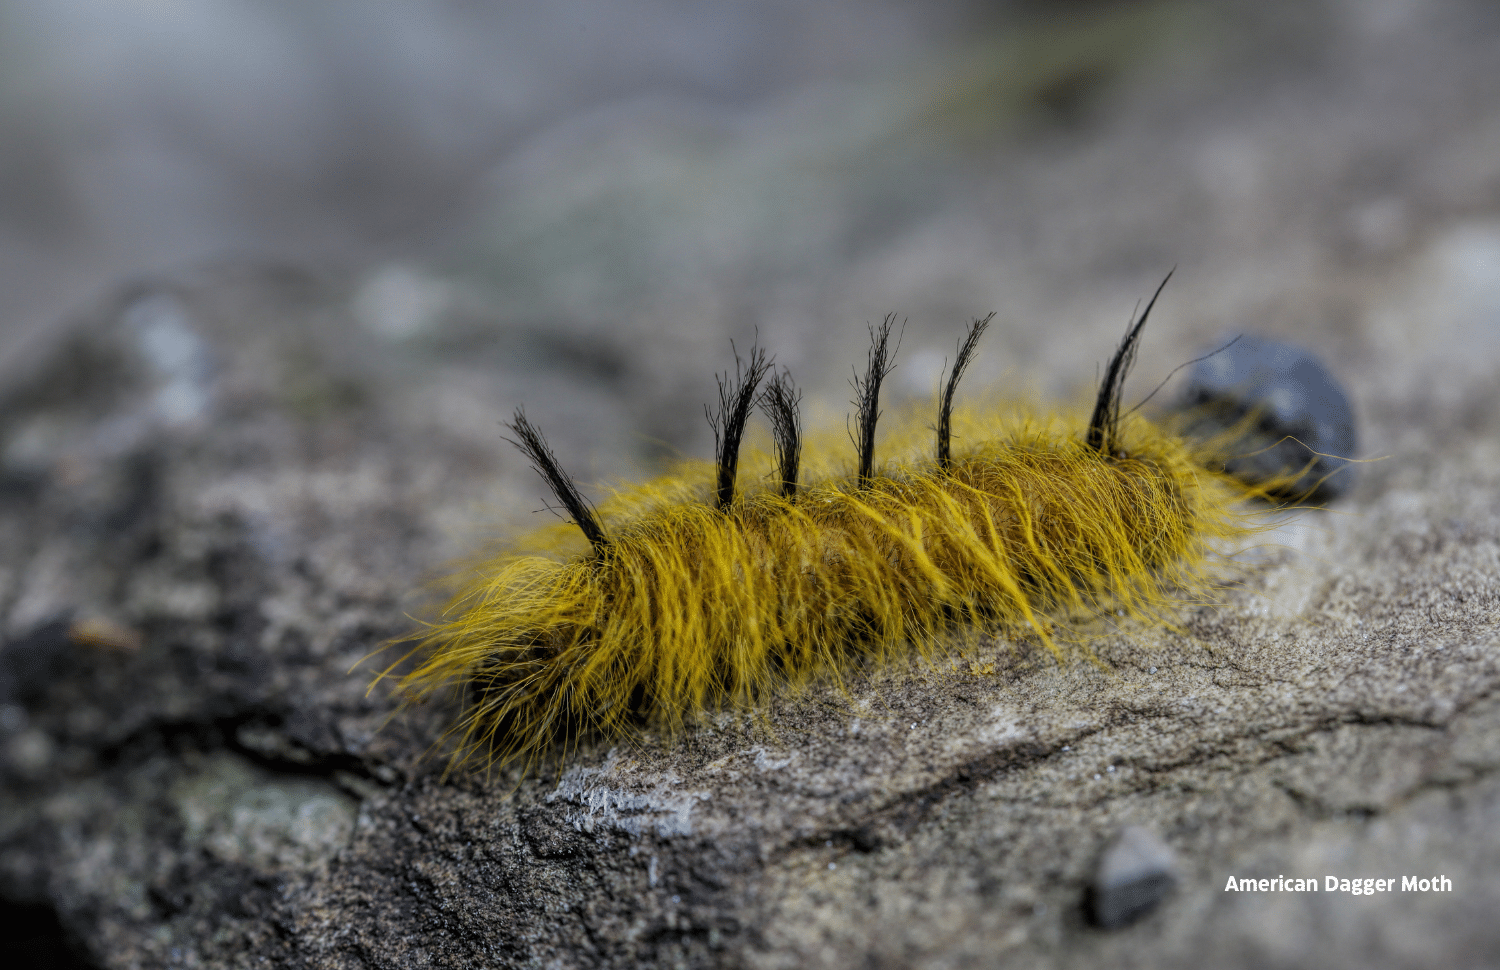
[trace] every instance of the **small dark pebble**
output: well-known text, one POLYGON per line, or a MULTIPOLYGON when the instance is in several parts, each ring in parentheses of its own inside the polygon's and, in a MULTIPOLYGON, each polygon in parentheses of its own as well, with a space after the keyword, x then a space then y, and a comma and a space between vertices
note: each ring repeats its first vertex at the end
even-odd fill
POLYGON ((873 827, 866 825, 854 830, 850 835, 850 840, 855 849, 863 853, 869 853, 881 848, 882 842, 880 837, 873 827))
POLYGON ((1143 916, 1163 900, 1175 886, 1177 880, 1175 858, 1170 849, 1148 829, 1132 826, 1121 830, 1101 854, 1090 889, 1091 913, 1096 924, 1105 929, 1122 927, 1143 916))
POLYGON ((23 635, 0 646, 0 704, 27 704, 35 702, 44 694, 52 681, 66 670, 73 644, 69 636, 72 625, 71 616, 62 615, 35 626, 23 635))
POLYGON ((1228 347, 1195 363, 1177 405, 1188 418, 1187 435, 1203 440, 1239 425, 1252 411, 1258 415, 1254 425, 1228 449, 1237 456, 1225 462, 1225 471, 1256 486, 1283 475, 1307 468, 1295 482, 1275 490, 1276 499, 1325 503, 1347 492, 1354 482, 1354 466, 1343 459, 1355 456, 1357 442, 1354 412, 1341 385, 1314 354, 1299 345, 1244 334, 1228 347))

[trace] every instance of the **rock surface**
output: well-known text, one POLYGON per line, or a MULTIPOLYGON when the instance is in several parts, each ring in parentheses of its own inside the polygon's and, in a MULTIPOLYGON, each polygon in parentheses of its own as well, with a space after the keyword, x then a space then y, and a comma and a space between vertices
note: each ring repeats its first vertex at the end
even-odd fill
MULTIPOLYGON (((0 736, 0 895, 22 915, 51 914, 89 967, 1040 967, 1483 966, 1500 944, 1500 475, 1500 27, 1489 5, 1310 5, 1306 21, 1217 32, 1212 65, 1179 52, 1032 132, 970 147, 948 193, 912 191, 892 214, 877 191, 838 203, 867 243, 807 249, 818 269, 779 288, 760 278, 664 279, 660 303, 617 289, 544 318, 467 296, 472 281, 420 276, 351 280, 268 266, 223 267, 137 283, 106 297, 9 372, 0 391, 0 628, 6 658, 0 736), (1145 337, 1137 395, 1223 329, 1249 329, 1312 346, 1350 389, 1369 463, 1342 504, 1279 523, 1217 606, 1185 612, 1179 630, 1097 623, 1093 662, 987 638, 945 663, 775 700, 763 718, 726 713, 681 736, 582 748, 550 771, 446 774, 432 750, 451 711, 439 705, 394 716, 368 655, 413 630, 446 563, 534 519, 542 492, 497 423, 523 403, 582 482, 649 472, 661 446, 707 454, 696 416, 734 339, 760 334, 808 389, 809 413, 842 420, 846 366, 863 353, 863 322, 895 307, 911 317, 900 359, 909 395, 925 395, 967 317, 1002 311, 969 378, 1054 395, 1085 390, 1131 309, 1174 261, 1182 264, 1145 337), (1102 847, 1124 825, 1149 826, 1177 852, 1179 887, 1154 913, 1116 933, 1089 924, 1085 891, 1102 847), (1440 876, 1454 892, 1225 892, 1228 878, 1440 876)), ((579 293, 561 269, 536 292, 579 293)))

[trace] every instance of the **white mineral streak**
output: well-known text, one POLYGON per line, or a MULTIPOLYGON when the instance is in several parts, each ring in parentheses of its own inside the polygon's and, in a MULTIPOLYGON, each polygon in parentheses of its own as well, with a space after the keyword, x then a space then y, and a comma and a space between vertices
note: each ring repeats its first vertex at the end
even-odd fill
POLYGON ((601 768, 577 767, 566 772, 553 792, 546 796, 546 802, 564 801, 578 805, 581 811, 567 813, 564 819, 578 831, 592 833, 602 826, 637 836, 651 831, 663 838, 687 836, 693 833, 692 814, 697 804, 710 798, 710 792, 679 790, 680 778, 671 771, 658 776, 654 785, 645 790, 613 787, 600 783, 601 778, 614 775, 615 760, 612 754, 601 768))

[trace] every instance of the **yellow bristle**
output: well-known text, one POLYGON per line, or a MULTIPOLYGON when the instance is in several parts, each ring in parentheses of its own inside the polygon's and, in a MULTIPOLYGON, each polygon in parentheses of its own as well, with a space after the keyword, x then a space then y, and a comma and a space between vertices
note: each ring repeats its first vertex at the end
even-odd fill
MULTIPOLYGON (((825 474, 784 498, 769 476, 776 462, 767 449, 747 449, 741 457, 739 492, 727 509, 717 507, 712 464, 694 463, 616 496, 597 510, 609 543, 597 549, 560 539, 555 527, 521 541, 528 554, 509 553, 478 566, 420 644, 417 665, 399 680, 398 693, 413 702, 457 686, 468 694, 456 729, 456 758, 534 761, 558 740, 588 735, 618 737, 645 721, 676 731, 701 711, 755 706, 773 692, 910 657, 930 657, 960 624, 1015 636, 1031 635, 1061 657, 1053 616, 1083 612, 1167 623, 1183 602, 1204 601, 1216 587, 1217 550, 1257 531, 1241 503, 1261 492, 1213 471, 1216 455, 1138 416, 1121 421, 1107 453, 1086 444, 1090 422, 1082 417, 1013 418, 997 431, 991 410, 953 413, 957 446, 946 470, 932 460, 928 424, 915 414, 882 431, 884 460, 865 488, 850 474, 825 474)), ((803 468, 836 468, 848 461, 832 445, 809 441, 803 468)))

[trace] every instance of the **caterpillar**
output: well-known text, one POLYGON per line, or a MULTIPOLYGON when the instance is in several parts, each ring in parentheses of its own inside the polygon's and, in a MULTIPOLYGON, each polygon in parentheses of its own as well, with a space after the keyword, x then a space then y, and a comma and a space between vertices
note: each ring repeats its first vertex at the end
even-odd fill
POLYGON ((708 411, 716 442, 716 461, 692 463, 594 506, 585 499, 522 408, 507 425, 516 444, 545 482, 571 523, 537 531, 464 577, 460 592, 418 638, 396 692, 409 704, 461 687, 463 711, 451 731, 455 761, 535 761, 553 745, 591 735, 614 739, 649 721, 675 732, 704 711, 754 708, 772 693, 905 658, 931 658, 953 630, 966 626, 1030 636, 1061 657, 1053 616, 1083 612, 1168 622, 1174 608, 1212 588, 1216 550, 1256 531, 1243 503, 1269 490, 1228 476, 1214 442, 1195 442, 1120 406, 1124 383, 1165 280, 1127 330, 1105 369, 1089 414, 998 422, 982 410, 956 407, 956 389, 994 315, 972 322, 939 389, 935 424, 909 416, 883 435, 892 458, 876 462, 881 383, 894 366, 893 314, 872 328, 866 368, 854 378, 853 469, 839 469, 833 449, 803 435, 797 389, 758 346, 719 379, 719 407, 708 411), (773 449, 745 449, 745 428, 756 409, 768 418, 773 449))

